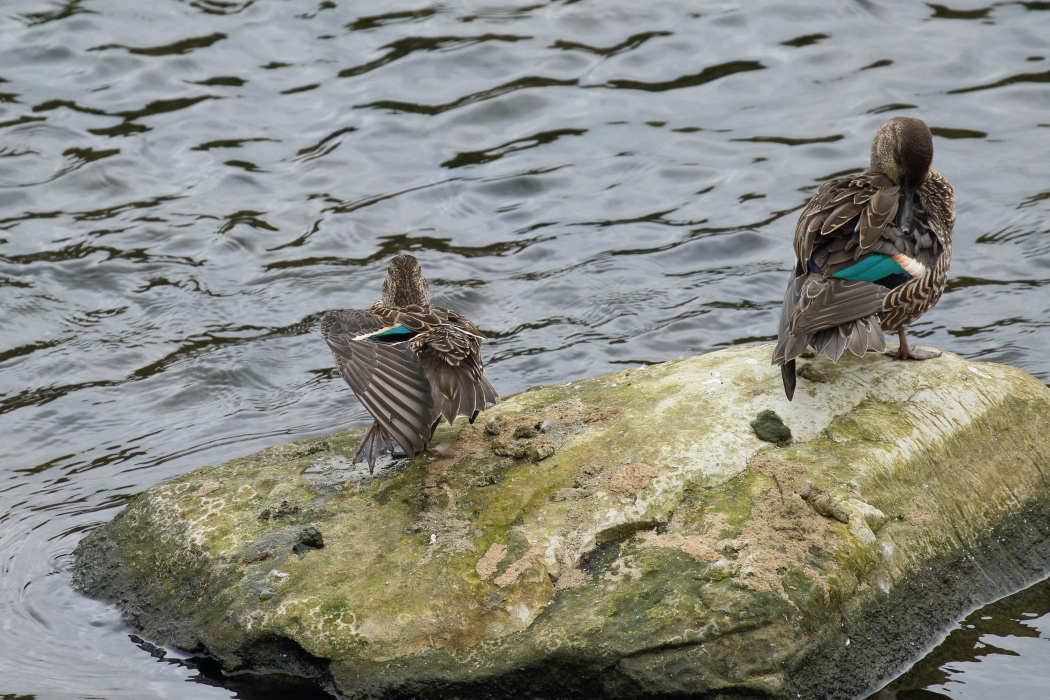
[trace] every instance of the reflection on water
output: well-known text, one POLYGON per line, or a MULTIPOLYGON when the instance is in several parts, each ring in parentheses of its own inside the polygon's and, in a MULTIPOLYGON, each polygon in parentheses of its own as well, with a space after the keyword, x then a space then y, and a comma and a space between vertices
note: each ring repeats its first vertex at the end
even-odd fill
MULTIPOLYGON (((389 256, 406 250, 420 257, 438 303, 466 312, 487 333, 488 374, 501 392, 774 337, 796 213, 823 179, 863 168, 874 129, 891 114, 919 115, 934 127, 937 168, 954 183, 960 205, 951 283, 941 303, 913 328, 923 342, 978 359, 1011 363, 1050 381, 1048 179, 1047 2, 951 6, 888 0, 824 3, 567 0, 520 5, 447 2, 365 4, 331 0, 272 2, 201 0, 15 0, 0 7, 0 413, 0 606, 0 693, 57 698, 223 698, 239 692, 187 681, 203 677, 179 664, 161 663, 129 642, 126 628, 109 607, 81 598, 69 590, 69 554, 84 531, 110 518, 136 492, 192 467, 366 420, 335 372, 315 325, 327 308, 366 306, 376 298, 389 256)), ((1041 645, 1012 646, 1016 650, 1018 667, 952 660, 949 694, 991 678, 1017 696, 1048 655, 1041 645)))
POLYGON ((1050 649, 1050 581, 1043 581, 1026 590, 986 606, 968 616, 949 632, 945 640, 906 673, 867 700, 933 700, 937 699, 982 700, 1007 696, 1014 700, 1044 700, 1050 687, 1050 667, 1046 662, 1050 649))

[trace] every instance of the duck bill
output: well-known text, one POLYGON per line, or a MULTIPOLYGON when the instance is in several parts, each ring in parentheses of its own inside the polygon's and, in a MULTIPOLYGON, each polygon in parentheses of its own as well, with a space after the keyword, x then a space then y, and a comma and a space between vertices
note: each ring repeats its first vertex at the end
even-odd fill
POLYGON ((915 211, 914 200, 916 193, 916 188, 906 186, 902 186, 903 195, 898 217, 898 226, 903 233, 907 235, 911 233, 915 211))

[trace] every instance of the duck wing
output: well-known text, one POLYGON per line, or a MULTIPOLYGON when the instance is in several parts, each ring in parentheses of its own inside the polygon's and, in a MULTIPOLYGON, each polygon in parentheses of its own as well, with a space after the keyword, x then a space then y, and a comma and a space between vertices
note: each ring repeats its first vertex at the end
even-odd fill
POLYGON ((484 336, 478 328, 465 317, 455 311, 433 308, 433 312, 442 317, 442 323, 428 331, 415 337, 411 344, 423 367, 432 387, 432 401, 437 413, 451 424, 457 415, 465 415, 473 423, 480 411, 499 401, 498 394, 484 375, 480 347, 484 336))
POLYGON ((882 173, 867 171, 859 176, 839 178, 824 183, 802 212, 796 227, 794 243, 797 260, 808 261, 824 237, 835 235, 850 238, 862 249, 867 249, 879 239, 888 223, 894 220, 899 206, 900 188, 882 173), (857 219, 855 226, 845 225, 857 219))
POLYGON ((803 285, 793 316, 789 320, 788 330, 793 335, 811 334, 824 329, 848 323, 874 315, 881 309, 883 301, 888 291, 885 287, 862 281, 846 280, 814 275, 808 278, 803 285))
POLYGON ((432 433, 432 425, 437 419, 434 409, 430 382, 422 365, 410 346, 396 329, 404 323, 414 323, 411 318, 391 318, 360 310, 340 310, 327 313, 321 323, 321 332, 332 352, 339 372, 374 419, 401 447, 410 456, 426 448, 432 433), (397 325, 391 325, 391 320, 397 320, 397 325))
POLYGON ((900 188, 880 172, 867 171, 858 176, 838 178, 824 183, 800 215, 794 237, 796 260, 785 294, 773 363, 784 366, 785 388, 790 398, 794 383, 793 361, 810 343, 836 361, 846 349, 862 356, 867 349, 884 350, 885 340, 877 316, 882 308, 890 287, 911 278, 890 255, 897 252, 886 234, 897 228, 893 223, 899 208, 900 188))

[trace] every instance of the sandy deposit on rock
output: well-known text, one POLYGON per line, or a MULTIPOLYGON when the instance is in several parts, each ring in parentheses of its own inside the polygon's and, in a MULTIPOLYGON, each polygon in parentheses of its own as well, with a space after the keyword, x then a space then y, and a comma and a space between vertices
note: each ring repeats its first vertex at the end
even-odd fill
POLYGON ((632 496, 638 492, 649 487, 652 480, 661 475, 663 471, 651 465, 643 463, 634 463, 618 471, 610 480, 609 486, 610 490, 625 496, 632 496))
POLYGON ((759 454, 751 460, 752 469, 772 478, 774 483, 765 486, 739 539, 744 545, 739 551, 739 577, 743 585, 753 590, 776 592, 782 591, 783 571, 802 566, 807 576, 823 588, 827 588, 826 577, 817 574, 812 562, 807 566, 807 558, 820 557, 825 549, 829 518, 821 515, 802 498, 800 484, 807 475, 805 466, 797 462, 780 462, 759 454))

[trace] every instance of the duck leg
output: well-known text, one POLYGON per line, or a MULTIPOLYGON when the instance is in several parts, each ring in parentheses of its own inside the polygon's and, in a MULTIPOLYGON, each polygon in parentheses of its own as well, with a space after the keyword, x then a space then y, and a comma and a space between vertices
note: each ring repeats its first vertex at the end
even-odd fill
POLYGON ((942 353, 936 350, 931 351, 915 348, 911 348, 906 337, 905 331, 903 328, 899 332, 900 348, 895 352, 887 352, 888 355, 897 359, 925 360, 940 357, 942 353))
POLYGON ((393 456, 394 443, 378 423, 373 423, 372 427, 368 430, 353 457, 353 463, 364 461, 368 463, 370 474, 374 473, 374 468, 377 456, 384 449, 390 450, 393 456))

